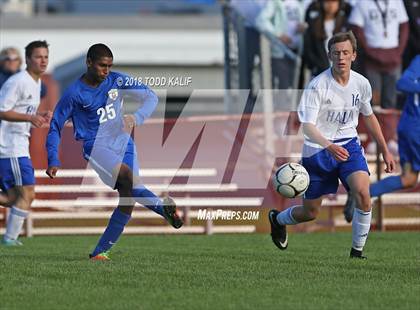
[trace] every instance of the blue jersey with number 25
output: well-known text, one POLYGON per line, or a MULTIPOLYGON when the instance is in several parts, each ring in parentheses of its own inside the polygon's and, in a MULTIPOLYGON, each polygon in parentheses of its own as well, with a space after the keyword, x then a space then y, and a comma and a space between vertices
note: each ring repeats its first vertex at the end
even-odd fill
POLYGON ((112 71, 103 82, 96 88, 90 86, 84 83, 80 78, 71 85, 67 89, 55 108, 47 139, 48 162, 49 166, 60 166, 58 155, 58 146, 60 141, 61 131, 66 121, 71 120, 74 127, 74 135, 76 140, 80 140, 84 142, 92 142, 98 138, 106 138, 113 140, 123 133, 123 123, 122 106, 124 98, 128 96, 143 104, 135 113, 136 125, 140 125, 152 114, 156 107, 158 100, 156 94, 145 85, 136 80, 131 79, 126 75, 112 71))

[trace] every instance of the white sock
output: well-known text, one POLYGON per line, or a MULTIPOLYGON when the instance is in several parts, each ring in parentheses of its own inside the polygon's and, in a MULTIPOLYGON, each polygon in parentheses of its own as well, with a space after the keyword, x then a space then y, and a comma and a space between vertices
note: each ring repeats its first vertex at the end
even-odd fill
POLYGON ((372 213, 371 211, 366 212, 362 210, 355 208, 353 213, 352 230, 352 247, 357 250, 362 251, 367 239, 370 228, 372 213))
POLYGON ((276 218, 278 223, 281 225, 295 225, 299 223, 294 219, 292 215, 292 210, 298 206, 293 206, 289 208, 285 210, 284 210, 278 214, 276 218))
POLYGON ((4 236, 4 239, 9 239, 16 240, 21 232, 22 230, 23 225, 24 221, 28 214, 28 211, 23 210, 15 207, 13 206, 11 209, 8 219, 7 223, 6 232, 4 236))

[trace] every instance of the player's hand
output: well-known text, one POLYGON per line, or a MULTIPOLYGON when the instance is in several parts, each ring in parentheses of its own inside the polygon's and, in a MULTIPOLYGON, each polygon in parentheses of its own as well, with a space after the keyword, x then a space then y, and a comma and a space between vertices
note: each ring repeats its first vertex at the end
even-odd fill
POLYGON ((345 161, 349 158, 349 154, 347 150, 343 147, 332 143, 327 148, 327 149, 333 156, 337 161, 341 162, 345 161))
POLYGON ((383 159, 385 163, 386 167, 385 168, 385 172, 390 173, 391 173, 394 171, 395 167, 395 161, 392 154, 388 151, 383 154, 383 159))
POLYGON ((50 167, 48 167, 47 171, 46 169, 46 174, 52 179, 54 179, 58 170, 58 167, 54 166, 50 167))
POLYGON ((43 117, 46 123, 50 123, 50 122, 52 118, 52 112, 48 110, 46 111, 38 112, 37 115, 39 115, 43 117))
POLYGON ((45 118, 43 116, 39 115, 31 115, 30 120, 31 124, 37 128, 38 128, 42 127, 45 122, 45 118))
POLYGON ((135 116, 131 114, 126 114, 128 115, 124 115, 124 131, 128 133, 131 133, 136 124, 136 120, 135 116))

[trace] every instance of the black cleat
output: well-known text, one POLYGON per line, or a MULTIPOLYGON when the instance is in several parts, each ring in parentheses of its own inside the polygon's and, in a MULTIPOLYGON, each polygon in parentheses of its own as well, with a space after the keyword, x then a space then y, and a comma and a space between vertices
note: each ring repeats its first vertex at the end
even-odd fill
POLYGON ((349 223, 351 223, 353 218, 353 213, 356 206, 356 198, 350 193, 348 193, 347 198, 343 212, 345 220, 349 223))
POLYGON ((163 214, 165 218, 168 222, 170 224, 175 228, 178 229, 183 226, 183 221, 178 215, 176 211, 176 205, 174 201, 171 197, 168 196, 163 199, 163 214))
POLYGON ((362 255, 362 251, 357 250, 353 248, 351 248, 350 254, 350 258, 365 259, 367 259, 367 257, 362 255))
POLYGON ((288 244, 288 237, 286 227, 286 225, 281 225, 278 223, 276 218, 279 212, 279 211, 272 209, 274 210, 270 210, 268 215, 271 226, 271 235, 273 243, 281 250, 285 250, 287 248, 288 244))

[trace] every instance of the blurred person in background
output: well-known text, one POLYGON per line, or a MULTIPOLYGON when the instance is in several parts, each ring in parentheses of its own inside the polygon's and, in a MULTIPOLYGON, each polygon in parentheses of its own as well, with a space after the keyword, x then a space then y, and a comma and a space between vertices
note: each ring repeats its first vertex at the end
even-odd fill
POLYGON ((5 48, 0 51, 0 88, 6 81, 10 76, 19 71, 22 64, 22 59, 19 52, 16 48, 12 47, 7 47, 9 48, 5 48))
MULTIPOLYGON (((22 63, 22 59, 18 49, 14 47, 8 47, 0 50, 0 89, 8 78, 14 74, 20 71, 22 63)), ((41 83, 41 98, 46 97, 47 89, 44 83, 41 83)))
POLYGON ((273 89, 286 89, 296 87, 293 83, 295 78, 296 60, 291 58, 287 52, 287 49, 291 50, 295 55, 299 53, 303 44, 302 35, 306 28, 304 21, 304 7, 302 2, 297 0, 275 0, 267 2, 257 18, 256 23, 261 32, 266 33, 272 41, 271 48, 272 84, 273 89), (276 41, 282 43, 276 45, 276 41))
MULTIPOLYGON (((363 71, 371 84, 373 92, 372 104, 383 109, 396 109, 397 105, 397 94, 395 86, 401 71, 402 55, 406 46, 409 32, 408 17, 402 0, 365 0, 356 2, 349 17, 349 23, 360 43, 363 71)), ((395 154, 397 153, 396 130, 398 119, 397 114, 391 114, 387 116, 387 125, 384 129, 384 134, 388 143, 389 149, 395 154)), ((367 152, 371 153, 375 153, 375 145, 372 141, 367 148, 367 152)))
POLYGON ((402 0, 366 0, 357 2, 354 7, 349 18, 352 29, 359 41, 364 53, 364 69, 373 89, 373 96, 372 101, 374 105, 379 105, 383 108, 396 108, 396 95, 395 84, 400 74, 401 68, 402 55, 406 45, 409 32, 408 21, 408 17, 402 0))
MULTIPOLYGON (((244 19, 245 39, 245 45, 246 56, 245 63, 247 75, 246 84, 243 88, 251 90, 251 95, 253 90, 252 79, 252 74, 255 64, 260 58, 260 34, 256 27, 256 19, 259 14, 266 4, 268 0, 232 0, 230 3, 231 7, 244 19)), ((238 39, 238 43, 240 43, 239 38, 238 39)), ((239 45, 238 49, 242 47, 239 45)))
MULTIPOLYGON (((402 189, 411 188, 416 186, 420 169, 420 99, 420 53, 411 63, 397 83, 398 90, 407 94, 406 101, 403 112, 400 119, 398 127, 398 141, 400 162, 402 173, 397 176, 390 176, 370 185, 370 197, 377 197, 387 193, 402 189)), ((354 196, 350 193, 348 197, 344 211, 345 218, 348 222, 352 222, 353 213, 356 203, 354 196)))
POLYGON ((405 7, 409 18, 409 35, 408 42, 403 55, 403 69, 407 68, 416 55, 420 54, 420 0, 404 0, 405 7))
POLYGON ((308 28, 304 35, 304 44, 303 55, 305 62, 313 77, 330 67, 331 64, 327 54, 328 51, 327 42, 335 33, 347 31, 347 22, 349 14, 350 14, 351 6, 343 0, 319 0, 312 5, 307 18, 308 28))

